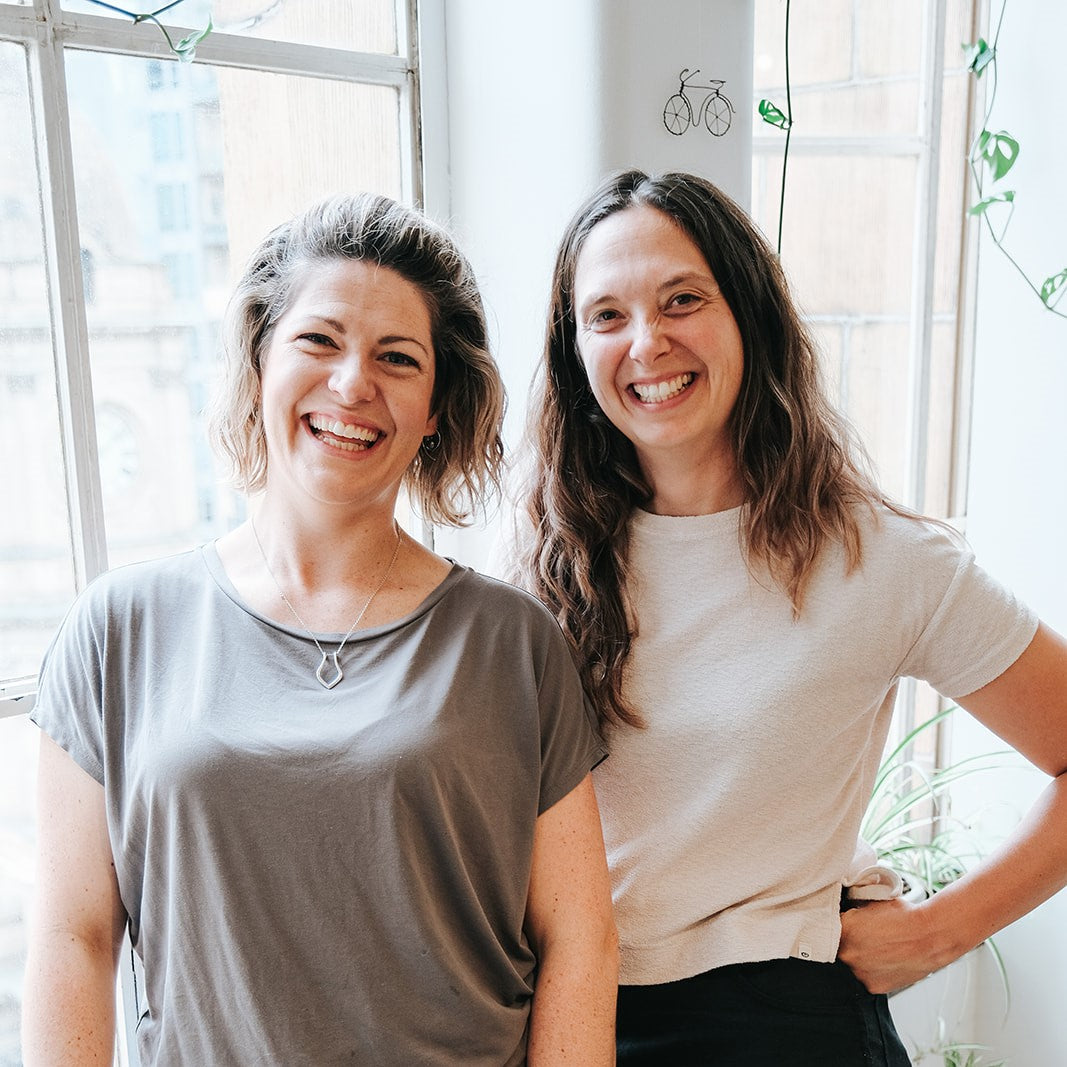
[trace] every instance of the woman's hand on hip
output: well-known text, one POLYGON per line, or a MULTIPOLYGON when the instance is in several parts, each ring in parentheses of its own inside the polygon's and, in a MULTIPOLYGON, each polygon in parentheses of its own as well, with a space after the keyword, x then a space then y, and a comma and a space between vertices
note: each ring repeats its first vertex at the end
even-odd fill
POLYGON ((841 914, 842 931, 838 959, 847 964, 871 993, 887 993, 910 985, 952 961, 957 955, 941 944, 940 932, 931 921, 925 906, 897 899, 867 903, 847 910, 841 914))

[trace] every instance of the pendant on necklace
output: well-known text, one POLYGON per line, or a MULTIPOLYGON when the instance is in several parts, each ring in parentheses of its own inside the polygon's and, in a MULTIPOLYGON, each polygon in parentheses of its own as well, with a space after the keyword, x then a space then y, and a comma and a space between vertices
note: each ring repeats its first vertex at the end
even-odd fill
POLYGON ((331 690, 343 679, 343 672, 339 662, 339 655, 355 632, 371 604, 384 586, 391 573, 399 555, 402 540, 400 528, 394 519, 394 527, 396 539, 391 559, 381 579, 367 600, 335 651, 331 653, 327 652, 290 602, 270 567, 256 528, 253 515, 250 520, 251 530, 265 567, 281 598, 298 623, 305 631, 321 654, 321 661, 315 673, 316 678, 325 689, 331 690), (331 677, 326 678, 328 660, 331 656, 333 661, 331 677))
POLYGON ((316 673, 316 677, 320 683, 325 689, 329 690, 336 686, 343 678, 343 673, 339 663, 338 657, 340 648, 332 653, 322 650, 322 659, 316 673), (324 675, 324 670, 326 669, 328 657, 332 657, 334 674, 328 680, 324 675))

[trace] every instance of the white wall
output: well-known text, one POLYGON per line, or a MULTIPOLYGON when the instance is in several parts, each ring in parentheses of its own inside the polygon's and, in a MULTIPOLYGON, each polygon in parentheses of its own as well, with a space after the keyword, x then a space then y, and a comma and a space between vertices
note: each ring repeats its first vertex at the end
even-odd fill
MULTIPOLYGON (((691 170, 709 177, 746 206, 750 200, 753 0, 540 0, 535 4, 501 3, 497 0, 442 0, 447 47, 447 107, 450 223, 478 273, 488 307, 496 350, 510 396, 507 438, 514 445, 520 433, 530 379, 541 350, 550 277, 556 244, 569 217, 604 174, 629 165, 649 170, 691 170), (726 81, 722 90, 736 108, 728 133, 714 138, 703 126, 674 137, 663 125, 663 108, 677 88, 679 70, 687 67, 726 81)), ((439 532, 437 549, 479 566, 493 531, 439 532)), ((698 106, 705 94, 692 93, 698 106)))
MULTIPOLYGON (((1048 624, 1067 634, 1067 320, 1049 315, 986 236, 981 244, 968 534, 982 564, 1036 609, 1048 624)), ((1007 242, 1014 257, 1040 281, 1067 265, 1067 219, 1063 194, 1067 155, 1062 122, 1051 117, 1048 104, 1062 99, 1061 43, 1067 36, 1067 6, 1036 0, 1009 0, 998 50, 999 87, 991 129, 1007 129, 1022 144, 1018 163, 1004 184, 1017 190, 1016 209, 1007 242)), ((1063 893, 997 937, 1008 967, 1013 1005, 1002 1032, 1002 994, 987 962, 976 992, 977 1039, 989 1045, 1013 1067, 1042 1067, 1067 1062, 1067 1015, 1062 1006, 1067 984, 1067 893, 1063 893)), ((1037 773, 1013 771, 984 786, 1000 809, 1023 807, 1045 782, 1037 773)), ((975 728, 957 731, 956 755, 992 744, 975 728)))

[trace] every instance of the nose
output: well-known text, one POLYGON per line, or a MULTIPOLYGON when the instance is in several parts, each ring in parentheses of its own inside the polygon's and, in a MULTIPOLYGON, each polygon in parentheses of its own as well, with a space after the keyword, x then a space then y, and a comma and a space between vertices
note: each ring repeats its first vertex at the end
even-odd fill
POLYGON ((352 404, 373 399, 377 388, 373 373, 374 361, 358 353, 344 353, 339 356, 331 370, 329 381, 329 388, 343 403, 352 404))
POLYGON ((629 352, 629 357, 637 363, 649 364, 668 351, 669 343, 660 316, 656 316, 634 320, 629 352))

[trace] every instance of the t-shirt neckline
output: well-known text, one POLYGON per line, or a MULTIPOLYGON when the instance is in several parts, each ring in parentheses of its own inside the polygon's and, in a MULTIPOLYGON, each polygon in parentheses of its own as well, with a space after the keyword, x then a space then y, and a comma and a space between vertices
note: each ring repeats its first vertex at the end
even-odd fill
MULTIPOLYGON (((244 613, 266 625, 287 634, 308 640, 315 639, 321 642, 338 643, 345 636, 343 632, 310 631, 304 628, 275 620, 254 609, 241 597, 226 573, 218 554, 215 541, 210 541, 201 546, 201 557, 212 579, 223 595, 244 613)), ((408 614, 376 626, 357 630, 348 637, 346 644, 361 642, 375 638, 405 627, 432 609, 468 573, 469 568, 448 557, 444 557, 451 566, 449 571, 439 584, 408 614)))

